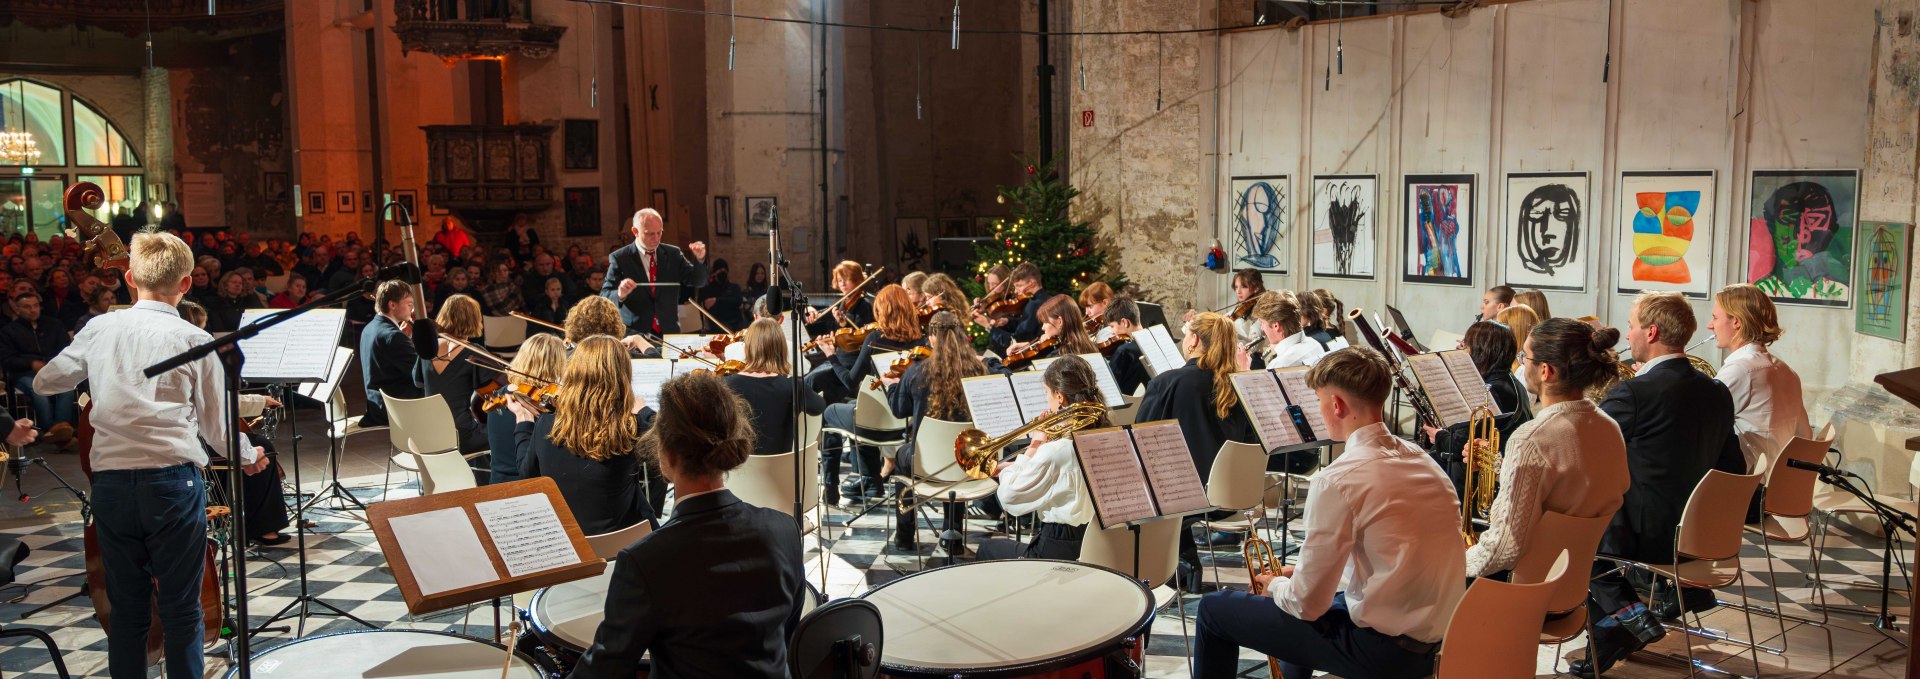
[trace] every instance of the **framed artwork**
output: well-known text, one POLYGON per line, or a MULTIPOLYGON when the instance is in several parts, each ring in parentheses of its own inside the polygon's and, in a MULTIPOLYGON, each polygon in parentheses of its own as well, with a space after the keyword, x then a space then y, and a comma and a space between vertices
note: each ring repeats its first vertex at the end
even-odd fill
POLYGON ((314 191, 307 194, 307 212, 310 214, 324 214, 326 206, 324 192, 314 191))
POLYGON ((366 213, 373 213, 376 207, 374 203, 371 191, 365 191, 361 193, 361 199, 362 211, 366 213))
POLYGON ((1589 176, 1584 172, 1546 172, 1542 173, 1509 173, 1506 178, 1504 218, 1497 230, 1504 239, 1504 282, 1510 286, 1576 292, 1585 292, 1592 249, 1586 208, 1590 194, 1589 176))
POLYGON ((354 212, 354 192, 350 191, 339 191, 337 194, 336 212, 344 214, 349 214, 354 212))
POLYGON ((1755 170, 1750 190, 1746 281, 1764 290, 1777 303, 1847 308, 1853 301, 1855 238, 1859 175, 1858 170, 1755 170))
POLYGON ((1911 270, 1911 224, 1863 221, 1858 223, 1859 253, 1856 258, 1853 280, 1858 287, 1859 297, 1855 310, 1856 332, 1904 343, 1910 296, 1908 283, 1911 270))
POLYGON ((1311 223, 1311 273, 1317 277, 1371 280, 1375 275, 1377 231, 1377 175, 1315 175, 1312 180, 1313 189, 1311 223))
POLYGON ((931 254, 931 244, 928 231, 928 220, 924 218, 896 218, 894 239, 898 246, 896 256, 899 270, 910 271, 925 269, 931 254))
POLYGON ((291 199, 289 176, 286 172, 264 172, 262 179, 263 198, 270 204, 287 204, 291 199))
POLYGON ((437 204, 429 204, 429 214, 436 216, 444 216, 450 214, 450 210, 437 204))
MULTIPOLYGON (((393 201, 400 204, 408 218, 413 219, 416 224, 418 219, 417 204, 417 191, 409 189, 396 189, 393 194, 393 201)), ((396 220, 400 218, 397 211, 394 216, 396 220)))
POLYGON ((1231 253, 1234 268, 1251 268, 1270 273, 1285 273, 1287 231, 1290 224, 1290 183, 1287 175, 1234 176, 1230 181, 1232 202, 1231 253))
POLYGON ((568 119, 564 121, 563 136, 563 170, 598 170, 598 121, 589 119, 568 119))
POLYGON ((731 200, 729 196, 714 196, 712 217, 714 234, 721 236, 733 236, 733 220, 731 210, 731 200))
POLYGON ((1617 208, 1619 249, 1616 292, 1633 295, 1643 291, 1677 291, 1694 298, 1705 298, 1709 290, 1712 258, 1711 246, 1693 247, 1695 240, 1710 240, 1713 221, 1714 171, 1678 171, 1622 172, 1617 208))
POLYGON ((654 208, 661 216, 663 224, 669 221, 670 209, 668 202, 668 194, 666 190, 655 188, 650 191, 650 201, 648 206, 654 208))
POLYGON ((777 197, 771 196, 747 196, 745 200, 746 231, 748 236, 763 237, 769 236, 777 218, 777 197))
POLYGON ((596 187, 576 187, 564 189, 565 223, 565 231, 568 237, 595 236, 601 235, 600 214, 600 190, 596 187))
POLYGON ((1004 217, 982 216, 977 216, 973 218, 972 231, 962 235, 975 237, 987 235, 993 233, 994 222, 1004 219, 1004 217))
POLYGON ((1470 174, 1426 175, 1409 174, 1404 177, 1405 209, 1403 214, 1405 253, 1402 280, 1406 282, 1461 286, 1473 286, 1473 224, 1476 176, 1470 174))
MULTIPOLYGON (((973 221, 965 217, 948 217, 939 220, 939 238, 959 238, 971 236, 970 230, 973 221)), ((985 231, 979 232, 983 235, 992 233, 992 227, 990 222, 985 231)))

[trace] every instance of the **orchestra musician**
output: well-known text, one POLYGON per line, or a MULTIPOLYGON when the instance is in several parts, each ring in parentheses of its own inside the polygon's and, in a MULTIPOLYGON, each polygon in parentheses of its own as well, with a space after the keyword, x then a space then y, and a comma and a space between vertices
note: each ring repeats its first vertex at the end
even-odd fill
POLYGON ((1498 285, 1490 288, 1483 293, 1478 313, 1474 320, 1491 320, 1496 318, 1499 312, 1511 305, 1514 301, 1515 293, 1514 289, 1505 285, 1498 285))
POLYGON ((1301 332, 1314 340, 1321 347, 1323 352, 1333 351, 1333 336, 1328 328, 1327 316, 1332 306, 1320 297, 1318 292, 1311 290, 1304 290, 1295 294, 1301 311, 1302 327, 1301 332))
POLYGON ((679 491, 672 515, 662 526, 623 550, 615 560, 602 621, 592 643, 570 675, 572 679, 630 679, 641 666, 643 654, 651 653, 651 677, 722 677, 784 679, 787 675, 786 646, 799 620, 805 588, 801 537, 791 517, 777 510, 749 505, 725 488, 725 475, 745 462, 754 446, 744 406, 716 376, 694 371, 668 380, 661 388, 659 417, 641 441, 642 454, 656 459, 679 491))
MULTIPOLYGON (((1671 563, 1678 523, 1688 498, 1708 470, 1717 468, 1741 475, 1747 470, 1734 430, 1734 407, 1727 388, 1691 367, 1684 351, 1696 328, 1694 312, 1680 293, 1642 293, 1630 306, 1627 338, 1637 364, 1635 376, 1612 385, 1599 407, 1621 427, 1632 481, 1622 504, 1602 537, 1598 552, 1652 564, 1671 563)), ((1591 590, 1596 606, 1588 606, 1593 623, 1593 664, 1579 658, 1570 669, 1577 675, 1592 676, 1664 635, 1658 622, 1643 620, 1644 610, 1629 607, 1641 601, 1632 583, 1605 561, 1596 560, 1591 590), (1602 620, 1623 611, 1628 618, 1603 625, 1602 620), (1646 639, 1626 631, 1631 629, 1647 630, 1646 639)), ((1670 599, 1651 603, 1653 615, 1673 619, 1685 611, 1698 612, 1714 607, 1712 591, 1684 588, 1678 606, 1670 599)))
POLYGON ((437 352, 422 366, 429 371, 425 379, 428 393, 438 395, 444 400, 452 414, 460 452, 469 453, 490 450, 486 428, 473 417, 470 402, 476 390, 495 379, 497 372, 490 363, 482 363, 467 350, 444 339, 451 336, 470 343, 482 335, 482 314, 478 301, 464 294, 454 294, 444 301, 435 319, 436 328, 441 336, 437 352))
POLYGON ((1349 348, 1329 354, 1309 371, 1306 381, 1316 393, 1332 439, 1346 441, 1345 452, 1317 474, 1306 502, 1307 535, 1297 565, 1255 576, 1265 586, 1266 596, 1231 589, 1209 592, 1199 601, 1193 675, 1200 679, 1224 679, 1237 676, 1241 646, 1275 658, 1284 677, 1305 679, 1320 670, 1346 677, 1413 678, 1433 675, 1435 654, 1456 605, 1464 594, 1464 554, 1457 523, 1459 506, 1450 483, 1417 446, 1391 435, 1381 417, 1391 386, 1388 363, 1370 348, 1349 348))
POLYGON ((112 606, 107 644, 109 673, 116 679, 146 678, 146 642, 156 612, 161 626, 167 679, 200 679, 204 673, 201 590, 206 544, 206 500, 201 470, 209 462, 201 440, 230 459, 238 459, 248 475, 264 472, 269 458, 242 433, 237 451, 229 449, 223 388, 225 372, 217 358, 209 355, 171 372, 169 379, 146 379, 138 374, 143 368, 211 340, 211 335, 180 318, 177 306, 191 285, 192 253, 184 242, 169 233, 145 232, 134 235, 126 280, 138 300, 130 309, 97 317, 34 377, 37 393, 60 393, 88 381, 93 401, 90 420, 96 433, 90 453, 93 518, 105 567, 106 595, 112 606))
POLYGON ((1751 283, 1726 286, 1715 294, 1709 329, 1718 348, 1729 351, 1715 377, 1729 389, 1735 409, 1734 428, 1747 463, 1753 465, 1761 454, 1778 458, 1778 452, 1795 436, 1810 437, 1810 426, 1804 403, 1801 379, 1793 369, 1769 351, 1769 346, 1783 334, 1774 305, 1765 293, 1751 283))
POLYGON ((1048 339, 1058 338, 1055 348, 1042 352, 1036 358, 1097 353, 1098 349, 1085 329, 1085 320, 1073 298, 1066 295, 1053 295, 1034 312, 1041 325, 1041 334, 1031 342, 1010 346, 1010 354, 1016 354, 1031 346, 1048 339))
MULTIPOLYGON (((867 292, 864 291, 833 306, 830 315, 811 308, 805 310, 803 316, 807 324, 806 329, 809 336, 825 335, 840 327, 860 327, 874 321, 874 309, 867 292)), ((832 287, 843 296, 851 294, 865 279, 864 269, 859 263, 849 260, 839 262, 831 271, 832 287)))
POLYGON ((1542 407, 1536 418, 1504 437, 1505 453, 1500 465, 1498 488, 1489 516, 1489 527, 1466 553, 1466 575, 1485 578, 1511 569, 1530 545, 1540 518, 1549 511, 1582 518, 1611 517, 1619 508, 1630 483, 1625 444, 1618 425, 1583 397, 1589 387, 1612 377, 1616 369, 1611 348, 1619 341, 1616 329, 1598 330, 1572 319, 1550 319, 1534 329, 1521 355, 1527 389, 1539 397, 1542 407))
POLYGON ((991 318, 977 312, 973 316, 974 322, 990 329, 990 346, 1004 355, 1012 343, 1031 341, 1039 336, 1041 329, 1036 314, 1041 305, 1052 295, 1043 288, 1042 278, 1038 266, 1030 262, 1023 262, 1010 272, 1007 285, 1010 295, 1027 296, 1029 300, 1018 315, 1011 318, 991 318))
POLYGON ((542 412, 538 405, 519 395, 509 397, 506 405, 515 418, 515 444, 521 459, 521 478, 547 476, 554 481, 584 534, 601 534, 623 529, 656 517, 654 506, 641 488, 642 460, 635 453, 635 442, 654 422, 656 412, 633 393, 631 363, 624 346, 612 337, 601 335, 583 339, 569 358, 551 412, 542 412))
MULTIPOLYGON (((1476 321, 1467 330, 1463 343, 1481 379, 1487 387, 1501 415, 1496 416, 1495 425, 1500 434, 1500 450, 1511 444, 1515 430, 1532 418, 1526 388, 1521 380, 1515 378, 1509 367, 1518 354, 1512 332, 1498 323, 1490 321, 1476 321)), ((1469 440, 1470 422, 1459 422, 1445 428, 1422 425, 1422 434, 1436 460, 1464 493, 1467 468, 1460 455, 1469 440)))
MULTIPOLYGON (((984 362, 974 350, 964 322, 954 312, 942 311, 933 315, 928 325, 926 341, 931 356, 910 365, 899 377, 881 376, 893 416, 909 420, 904 442, 895 453, 896 468, 912 470, 916 452, 914 444, 919 426, 925 417, 957 422, 971 421, 971 414, 962 386, 964 378, 986 375, 997 368, 984 362)), ((910 548, 911 532, 895 535, 896 545, 910 548)), ((838 490, 829 479, 826 491, 830 496, 838 490)))
MULTIPOLYGON (((1109 367, 1122 394, 1130 396, 1149 381, 1150 376, 1145 364, 1139 343, 1129 340, 1120 343, 1108 358, 1109 367)), ((1129 296, 1121 295, 1108 302, 1103 311, 1103 317, 1106 321, 1105 330, 1110 330, 1114 336, 1130 336, 1141 330, 1138 307, 1129 296)))
MULTIPOLYGON (((786 339, 782 337, 780 323, 768 317, 753 321, 743 332, 744 366, 739 372, 723 377, 724 382, 747 406, 756 442, 753 453, 758 456, 788 453, 792 446, 793 403, 794 391, 786 339)), ((826 407, 825 401, 811 390, 799 389, 803 413, 810 415, 821 415, 826 407)))
MULTIPOLYGON (((1505 326, 1511 336, 1515 347, 1522 347, 1534 327, 1545 318, 1526 305, 1515 303, 1498 313, 1494 320, 1498 323, 1505 326)), ((1516 383, 1523 383, 1522 369, 1516 356, 1514 365, 1510 367, 1516 383)))
POLYGON ((1536 288, 1515 293, 1513 304, 1525 305, 1534 311, 1539 320, 1543 321, 1553 317, 1545 294, 1536 288))
POLYGON ((1078 298, 1081 309, 1085 318, 1090 319, 1102 319, 1102 327, 1091 337, 1097 342, 1111 336, 1113 332, 1105 327, 1103 315, 1106 308, 1111 302, 1115 295, 1111 287, 1103 281, 1096 281, 1083 288, 1078 298))
POLYGON ((912 305, 916 308, 923 306, 925 300, 924 285, 929 276, 926 272, 919 271, 912 271, 903 276, 898 284, 905 289, 909 296, 912 305))
POLYGON ((374 295, 377 313, 362 332, 359 355, 361 359, 366 395, 366 409, 361 421, 363 427, 383 426, 389 424, 382 391, 400 398, 420 398, 426 395, 425 373, 417 369, 421 357, 437 355, 438 336, 431 319, 412 320, 418 303, 410 286, 403 281, 391 280, 380 284, 374 295))
POLYGON ((698 241, 689 243, 686 249, 692 256, 691 261, 675 246, 663 244, 664 222, 660 214, 651 207, 637 211, 630 222, 634 240, 609 254, 609 267, 600 291, 601 296, 617 303, 626 331, 610 334, 615 337, 651 332, 655 336, 679 332, 678 306, 682 301, 682 290, 703 287, 708 281, 705 243, 698 241))
MULTIPOLYGON (((568 358, 566 346, 559 336, 551 334, 530 334, 519 348, 510 365, 511 371, 500 376, 504 389, 512 390, 516 385, 538 387, 559 382, 568 358)), ((490 485, 521 480, 521 456, 515 438, 516 419, 513 413, 503 406, 488 412, 487 430, 490 454, 490 485)))
MULTIPOLYGON (((262 439, 259 442, 269 461, 267 467, 260 473, 245 476, 242 481, 242 499, 246 524, 242 529, 250 542, 264 546, 278 546, 291 541, 292 537, 280 532, 291 525, 282 484, 283 471, 277 461, 277 454, 272 440, 262 439)), ((239 418, 249 419, 261 416, 267 408, 280 408, 281 402, 265 394, 243 393, 237 395, 239 418)), ((182 318, 203 331, 209 319, 208 311, 196 302, 182 301, 177 308, 182 318)), ((228 480, 226 474, 214 474, 211 482, 224 490, 228 480)), ((218 458, 208 449, 210 463, 226 464, 225 458, 218 458)))
POLYGON ((1320 304, 1321 317, 1325 320, 1323 329, 1330 339, 1324 343, 1327 350, 1332 351, 1346 348, 1351 345, 1347 338, 1352 334, 1351 322, 1348 317, 1344 303, 1325 288, 1312 290, 1320 304))
MULTIPOLYGON (((1220 314, 1205 312, 1199 314, 1189 323, 1190 330, 1180 343, 1183 354, 1188 360, 1184 366, 1159 373, 1148 382, 1146 395, 1139 406, 1138 421, 1148 422, 1172 419, 1178 420, 1197 469, 1207 475, 1226 440, 1257 443, 1259 439, 1245 410, 1231 384, 1230 375, 1244 367, 1232 321, 1220 314)), ((1180 568, 1183 579, 1197 579, 1200 573, 1198 550, 1189 530, 1184 527, 1180 532, 1180 568)), ((1197 516, 1189 516, 1182 522, 1192 525, 1202 520, 1197 516)), ((1231 512, 1217 512, 1215 518, 1226 518, 1231 512)))
MULTIPOLYGON (((821 366, 829 372, 816 370, 808 383, 830 401, 850 400, 867 379, 873 376, 872 355, 926 346, 916 311, 904 289, 897 285, 887 285, 875 296, 874 311, 877 331, 868 333, 858 353, 838 351, 830 339, 818 343, 828 360, 821 366)), ((878 447, 860 445, 852 461, 856 475, 838 486, 838 496, 858 500, 868 500, 883 494, 884 480, 893 472, 894 460, 882 460, 878 447)), ((834 402, 826 407, 823 417, 824 427, 849 431, 855 429, 854 404, 850 402, 834 402)), ((823 442, 822 463, 827 471, 827 482, 830 489, 838 479, 838 468, 843 446, 840 437, 829 434, 829 439, 823 442)))
POLYGON ((1304 332, 1302 304, 1297 297, 1284 291, 1264 293, 1256 302, 1251 315, 1267 345, 1261 356, 1263 366, 1268 369, 1276 369, 1313 365, 1327 353, 1323 347, 1304 332))
POLYGON ((576 301, 562 322, 566 344, 576 346, 585 338, 600 335, 615 337, 632 351, 641 353, 642 357, 658 358, 661 350, 639 334, 623 334, 630 328, 622 320, 623 316, 618 307, 605 297, 589 296, 576 301))
MULTIPOLYGON (((1017 555, 1032 558, 1071 560, 1079 558, 1081 543, 1094 512, 1071 438, 1048 440, 1042 431, 1031 434, 1032 444, 1019 454, 995 468, 998 481, 996 496, 1006 513, 1016 516, 1037 514, 1038 521, 1032 541, 1017 555)), ((1042 381, 1047 397, 1049 413, 1056 412, 1070 403, 1104 403, 1092 367, 1078 355, 1066 355, 1047 366, 1042 381)), ((978 550, 980 560, 1012 557, 1017 546, 1009 541, 996 540, 983 543, 978 550)), ((1113 426, 1104 414, 1090 429, 1113 426)))
MULTIPOLYGON (((1266 292, 1263 277, 1257 269, 1244 268, 1234 271, 1231 284, 1235 302, 1242 305, 1266 292)), ((1243 344, 1257 341, 1261 336, 1257 321, 1249 314, 1234 313, 1232 317, 1238 341, 1243 344)), ((1234 311, 1239 311, 1237 306, 1234 311)))
POLYGON ((931 314, 925 314, 924 310, 931 308, 962 314, 968 307, 968 300, 964 292, 951 277, 943 273, 930 274, 922 286, 922 300, 919 306, 930 322, 931 314))

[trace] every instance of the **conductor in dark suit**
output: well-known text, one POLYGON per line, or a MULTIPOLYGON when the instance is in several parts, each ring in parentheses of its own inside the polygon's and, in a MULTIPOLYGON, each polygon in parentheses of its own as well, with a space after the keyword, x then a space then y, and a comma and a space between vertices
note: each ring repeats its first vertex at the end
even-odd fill
POLYGON ((366 410, 361 420, 363 426, 383 426, 388 424, 388 414, 381 391, 399 398, 419 398, 426 395, 426 372, 421 366, 421 356, 433 357, 437 351, 438 339, 431 320, 426 318, 411 321, 417 302, 410 286, 403 281, 391 280, 381 284, 375 294, 375 306, 378 312, 362 332, 359 347, 366 393, 366 410))
POLYGON ((746 407, 718 377, 700 371, 670 379, 661 389, 658 415, 652 428, 640 438, 644 456, 658 458, 663 474, 673 482, 678 499, 668 522, 622 551, 615 562, 601 624, 570 678, 628 679, 636 675, 643 653, 651 653, 651 676, 664 679, 712 677, 782 679, 786 676, 786 643, 798 621, 806 591, 799 529, 792 516, 747 504, 724 487, 725 474, 745 463, 755 445, 746 407))
POLYGON ((690 261, 678 247, 663 244, 664 223, 658 212, 650 207, 637 212, 632 219, 633 242, 618 249, 609 255, 609 267, 599 294, 617 303, 630 334, 652 333, 656 335, 680 332, 677 307, 682 301, 683 290, 707 285, 708 272, 705 243, 697 241, 688 244, 687 251, 693 256, 690 261))
MULTIPOLYGON (((1691 367, 1684 350, 1696 328, 1695 313, 1679 293, 1644 293, 1634 303, 1629 313, 1628 341, 1637 364, 1636 376, 1613 385, 1599 407, 1618 424, 1625 441, 1631 482, 1622 505, 1603 534, 1598 552, 1653 564, 1672 564, 1677 527, 1690 494, 1710 469, 1746 474, 1746 464, 1733 432, 1734 410, 1728 388, 1691 367)), ((1594 657, 1601 671, 1645 645, 1618 627, 1597 628, 1600 620, 1640 600, 1628 578, 1617 573, 1596 578, 1590 586, 1595 605, 1588 608, 1595 622, 1594 657)), ((1682 590, 1682 604, 1690 611, 1713 607, 1710 590, 1682 590)), ((1583 658, 1575 663, 1574 674, 1593 675, 1583 658)), ((1595 574, 1611 570, 1612 562, 1596 561, 1595 574)), ((1672 584, 1662 584, 1662 598, 1671 601, 1672 584)))

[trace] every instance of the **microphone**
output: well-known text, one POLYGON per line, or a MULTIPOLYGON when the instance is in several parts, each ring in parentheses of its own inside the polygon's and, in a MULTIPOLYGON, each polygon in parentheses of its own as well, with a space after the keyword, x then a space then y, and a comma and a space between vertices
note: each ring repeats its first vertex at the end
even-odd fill
POLYGON ((421 270, 414 264, 405 262, 382 268, 375 273, 371 280, 378 281, 399 280, 411 285, 420 283, 422 279, 421 270))
POLYGON ((1789 467, 1810 471, 1826 475, 1845 476, 1850 474, 1840 469, 1830 466, 1818 463, 1794 459, 1785 460, 1789 467))

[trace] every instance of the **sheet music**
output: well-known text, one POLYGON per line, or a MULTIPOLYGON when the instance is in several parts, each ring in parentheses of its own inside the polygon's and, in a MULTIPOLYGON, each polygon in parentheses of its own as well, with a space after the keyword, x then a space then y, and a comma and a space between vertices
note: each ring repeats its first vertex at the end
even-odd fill
POLYGON ((1152 375, 1171 370, 1184 366, 1185 362, 1178 345, 1172 338, 1165 325, 1157 325, 1133 334, 1133 340, 1141 346, 1143 356, 1152 375))
MULTIPOLYGON (((314 309, 269 328, 252 338, 241 341, 239 345, 246 359, 243 365, 242 378, 247 381, 265 383, 304 382, 322 382, 326 380, 345 320, 345 309, 314 309)), ((285 311, 278 309, 248 309, 243 311, 241 326, 247 326, 265 316, 285 311)))
POLYGON ((1436 330, 1432 336, 1432 344, 1428 345, 1429 349, 1442 350, 1453 350, 1459 347, 1464 341, 1464 335, 1444 330, 1436 330))
POLYGON ((1100 390, 1105 403, 1110 409, 1124 406, 1126 402, 1121 393, 1116 379, 1112 372, 1109 363, 1097 352, 1079 355, 1091 366, 1096 378, 1096 382, 1100 390))
POLYGON ((1150 487, 1131 438, 1123 427, 1078 431, 1071 437, 1102 529, 1155 516, 1150 487))
POLYGON ((633 389, 644 405, 658 407, 662 385, 675 374, 676 361, 668 359, 631 359, 633 389))
POLYGON ((1467 349, 1440 352, 1443 361, 1469 408, 1485 405, 1493 410, 1496 415, 1504 414, 1498 402, 1493 398, 1485 380, 1480 374, 1467 349))
POLYGON ((1279 383, 1271 371, 1258 370, 1234 373, 1231 377, 1232 384, 1255 427, 1263 446, 1266 450, 1295 445, 1303 442, 1287 410, 1288 403, 1279 383))
POLYGON ((1044 373, 1036 371, 1028 371, 1007 376, 1013 390, 1023 423, 1037 418, 1049 409, 1048 400, 1044 383, 1044 373))
POLYGON ((1444 427, 1469 419, 1470 411, 1464 396, 1454 383, 1452 376, 1440 355, 1436 353, 1410 355, 1408 360, 1419 383, 1444 427))
POLYGON ((962 385, 974 426, 984 432, 990 437, 997 437, 1012 431, 1024 424, 1011 382, 1004 376, 995 374, 962 379, 962 385))
POLYGON ((577 564, 581 560, 557 514, 549 496, 543 493, 533 493, 526 495, 476 503, 475 508, 482 520, 511 577, 577 564))
POLYGON ((1190 452, 1178 421, 1169 420, 1160 422, 1134 425, 1130 431, 1144 465, 1160 516, 1167 516, 1183 514, 1212 507, 1200 478, 1195 461, 1190 452))
POLYGON ((870 355, 874 370, 874 377, 877 378, 886 374, 891 367, 893 361, 906 355, 906 351, 896 351, 870 355))
POLYGON ((669 345, 661 347, 661 357, 669 359, 679 359, 687 352, 698 352, 706 346, 705 337, 697 334, 668 334, 662 336, 663 341, 669 345))
POLYGON ((1300 408, 1316 440, 1326 441, 1330 438, 1328 429, 1320 408, 1320 403, 1317 393, 1307 386, 1306 377, 1311 368, 1302 366, 1279 369, 1273 371, 1290 403, 1300 408))
POLYGON ((394 538, 406 560, 421 594, 425 596, 493 582, 502 578, 491 562, 465 510, 459 506, 416 514, 394 517, 388 522, 394 538))

